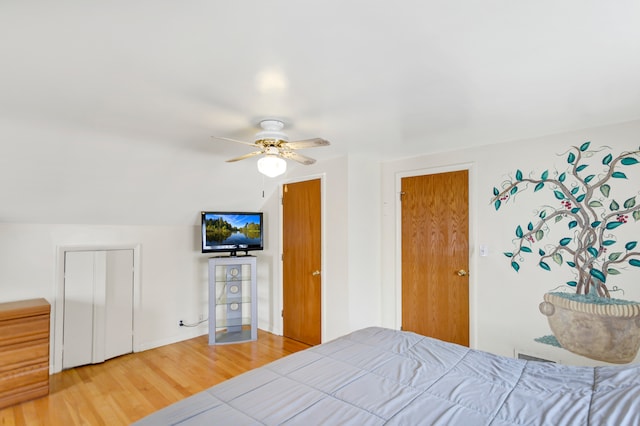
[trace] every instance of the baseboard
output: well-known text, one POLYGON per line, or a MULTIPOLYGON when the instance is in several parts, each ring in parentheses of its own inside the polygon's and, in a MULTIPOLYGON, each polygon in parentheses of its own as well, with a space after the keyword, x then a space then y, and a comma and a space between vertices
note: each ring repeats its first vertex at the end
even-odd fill
POLYGON ((196 327, 186 329, 185 330, 183 326, 184 331, 177 335, 172 336, 168 338, 149 342, 145 342, 139 343, 134 345, 133 352, 140 352, 151 349, 171 344, 180 342, 186 340, 208 334, 208 327, 206 326, 196 327))

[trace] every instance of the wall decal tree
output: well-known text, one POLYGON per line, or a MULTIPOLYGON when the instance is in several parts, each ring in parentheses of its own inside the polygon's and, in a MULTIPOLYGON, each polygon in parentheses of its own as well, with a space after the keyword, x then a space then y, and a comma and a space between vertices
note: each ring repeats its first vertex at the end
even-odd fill
POLYGON ((640 206, 636 201, 637 193, 621 197, 614 194, 613 187, 615 180, 628 180, 625 168, 637 165, 640 151, 623 152, 615 157, 609 152, 611 148, 603 147, 597 150, 590 150, 590 142, 585 142, 580 147, 574 146, 564 153, 568 166, 566 171, 556 171, 551 173, 547 169, 537 177, 532 173, 525 177, 519 168, 515 174, 493 190, 492 203, 497 211, 525 190, 531 189, 535 192, 548 190, 557 204, 540 206, 535 219, 523 226, 518 225, 515 230, 514 251, 504 253, 510 260, 512 268, 517 272, 527 256, 533 255, 535 246, 539 257, 538 266, 549 271, 554 264, 560 267, 566 266, 572 269, 574 278, 565 284, 574 288, 577 294, 587 294, 610 298, 610 293, 606 283, 609 276, 618 275, 626 265, 640 267, 640 253, 637 240, 628 237, 629 231, 625 232, 631 217, 636 223, 640 218, 640 206), (562 230, 561 238, 552 237, 552 228, 562 230), (599 162, 593 161, 597 154, 604 154, 599 162), (542 240, 554 240, 550 243, 544 244, 542 240))

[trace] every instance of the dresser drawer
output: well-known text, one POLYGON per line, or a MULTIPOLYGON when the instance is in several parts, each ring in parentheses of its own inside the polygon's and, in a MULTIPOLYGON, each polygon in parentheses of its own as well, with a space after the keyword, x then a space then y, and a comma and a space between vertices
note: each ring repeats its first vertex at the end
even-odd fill
POLYGON ((0 348, 5 346, 36 339, 48 338, 49 334, 49 315, 39 315, 27 317, 0 321, 0 348))
POLYGON ((14 345, 6 346, 0 348, 0 375, 7 371, 15 369, 19 369, 23 367, 44 362, 48 362, 49 356, 49 342, 46 338, 30 342, 26 342, 14 345))
POLYGON ((47 395, 49 390, 49 343, 50 321, 50 304, 44 299, 32 299, 13 302, 0 303, 0 409, 25 401, 47 395))
POLYGON ((27 400, 47 395, 49 391, 49 371, 48 362, 19 369, 13 371, 0 373, 0 409, 27 400))

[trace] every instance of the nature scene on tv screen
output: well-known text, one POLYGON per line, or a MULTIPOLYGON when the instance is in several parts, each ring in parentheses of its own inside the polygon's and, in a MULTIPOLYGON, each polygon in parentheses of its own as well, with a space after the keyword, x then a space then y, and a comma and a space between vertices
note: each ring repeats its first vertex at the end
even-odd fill
POLYGON ((253 245, 260 244, 260 215, 216 214, 206 214, 205 217, 206 246, 229 245, 253 245))

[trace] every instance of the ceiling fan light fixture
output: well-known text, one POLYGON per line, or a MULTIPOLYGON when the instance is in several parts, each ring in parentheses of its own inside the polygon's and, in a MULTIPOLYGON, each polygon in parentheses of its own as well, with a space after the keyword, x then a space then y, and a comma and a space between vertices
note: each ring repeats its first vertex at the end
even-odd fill
POLYGON ((266 176, 271 177, 276 177, 285 173, 287 164, 285 160, 275 155, 267 154, 258 160, 257 163, 258 171, 266 176))

